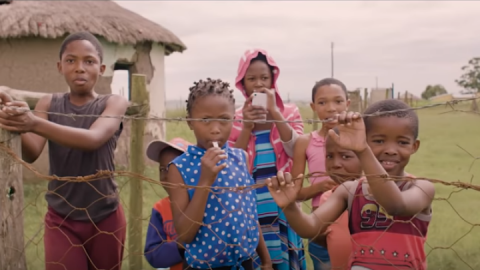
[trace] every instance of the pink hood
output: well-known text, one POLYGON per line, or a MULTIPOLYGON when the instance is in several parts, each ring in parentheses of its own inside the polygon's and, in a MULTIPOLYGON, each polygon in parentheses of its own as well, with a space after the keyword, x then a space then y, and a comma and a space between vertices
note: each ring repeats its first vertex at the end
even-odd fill
MULTIPOLYGON (((252 59, 256 57, 260 52, 266 56, 268 64, 274 68, 272 86, 275 90, 276 96, 276 103, 285 120, 288 121, 293 130, 292 139, 288 142, 281 141, 279 132, 275 124, 271 127, 270 140, 276 156, 276 166, 278 170, 288 172, 290 171, 293 163, 293 150, 297 135, 303 134, 303 125, 301 116, 297 106, 294 104, 284 104, 279 94, 277 84, 276 84, 279 74, 279 69, 274 60, 268 55, 265 50, 247 50, 242 57, 239 64, 235 85, 243 94, 246 97, 245 91, 241 82, 252 59)), ((248 159, 250 172, 252 171, 256 154, 255 147, 256 136, 251 133, 246 151, 248 159)), ((234 147, 236 142, 240 135, 243 129, 243 122, 239 121, 234 121, 231 133, 229 137, 229 145, 234 147)), ((235 119, 239 120, 243 120, 243 105, 235 111, 235 119)))
POLYGON ((235 81, 235 86, 241 91, 245 98, 248 98, 245 90, 242 84, 242 81, 249 66, 251 62, 251 60, 258 56, 259 52, 260 53, 266 56, 268 64, 274 68, 273 73, 272 88, 275 89, 276 95, 276 103, 278 108, 283 112, 284 105, 279 93, 278 87, 277 87, 276 83, 279 76, 280 72, 279 68, 273 59, 265 50, 259 49, 252 49, 246 51, 240 60, 235 81))

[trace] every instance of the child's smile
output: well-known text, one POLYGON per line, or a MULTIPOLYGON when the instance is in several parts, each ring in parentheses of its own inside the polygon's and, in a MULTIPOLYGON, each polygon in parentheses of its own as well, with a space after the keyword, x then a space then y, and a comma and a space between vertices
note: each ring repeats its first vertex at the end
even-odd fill
POLYGON ((380 162, 382 166, 386 171, 390 171, 394 169, 399 163, 399 161, 391 160, 380 160, 380 162))
POLYGON ((411 154, 416 152, 419 146, 419 141, 414 138, 412 127, 411 119, 407 118, 399 118, 395 116, 387 116, 383 117, 376 117, 370 120, 371 122, 371 128, 367 134, 367 140, 370 147, 383 168, 392 176, 399 176, 403 175, 405 166, 407 165, 411 154))

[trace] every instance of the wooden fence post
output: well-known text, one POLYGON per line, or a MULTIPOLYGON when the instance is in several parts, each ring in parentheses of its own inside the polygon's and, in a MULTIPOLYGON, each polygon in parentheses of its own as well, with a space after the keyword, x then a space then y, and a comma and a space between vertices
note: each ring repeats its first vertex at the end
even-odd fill
POLYGON ((21 138, 19 134, 0 129, 0 141, 1 147, 7 149, 0 149, 0 163, 2 167, 0 179, 0 269, 5 270, 26 270, 26 265, 24 239, 23 210, 24 204, 24 197, 22 171, 22 164, 15 160, 7 151, 8 148, 14 156, 21 158, 21 138))
MULTIPOLYGON (((130 188, 128 228, 129 269, 143 269, 142 265, 143 261, 143 248, 142 243, 143 237, 142 230, 143 226, 142 222, 143 204, 143 180, 130 177, 130 188)), ((140 119, 132 119, 131 126, 130 151, 130 171, 134 173, 143 175, 145 170, 145 163, 143 150, 144 146, 144 133, 146 125, 146 120, 140 119)), ((144 105, 137 116, 142 117, 148 116, 149 108, 149 94, 146 87, 146 76, 139 74, 132 74, 132 81, 131 101, 137 104, 144 105)))
POLYGON ((368 90, 366 87, 364 90, 364 102, 363 109, 362 113, 368 106, 368 90))

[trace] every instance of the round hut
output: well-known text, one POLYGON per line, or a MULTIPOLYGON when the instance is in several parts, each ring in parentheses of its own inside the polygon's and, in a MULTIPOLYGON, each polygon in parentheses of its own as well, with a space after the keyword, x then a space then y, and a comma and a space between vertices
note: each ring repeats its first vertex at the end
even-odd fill
MULTIPOLYGON (((97 36, 104 47, 104 63, 107 68, 96 89, 99 94, 111 93, 112 78, 119 69, 128 74, 138 73, 146 75, 150 100, 156 104, 150 107, 150 116, 165 117, 165 86, 164 57, 174 52, 182 52, 187 48, 178 37, 166 28, 118 5, 111 1, 28 1, 0 0, 0 86, 40 93, 65 92, 69 89, 63 78, 57 71, 56 63, 59 59, 59 49, 62 41, 70 33, 81 31, 88 31, 97 36)), ((124 123, 124 131, 117 148, 117 161, 121 164, 127 164, 128 151, 129 123, 124 123)), ((165 125, 157 121, 149 121, 146 133, 146 141, 152 138, 163 138, 165 134, 165 125)), ((48 170, 48 159, 45 152, 33 165, 45 174, 48 170)))

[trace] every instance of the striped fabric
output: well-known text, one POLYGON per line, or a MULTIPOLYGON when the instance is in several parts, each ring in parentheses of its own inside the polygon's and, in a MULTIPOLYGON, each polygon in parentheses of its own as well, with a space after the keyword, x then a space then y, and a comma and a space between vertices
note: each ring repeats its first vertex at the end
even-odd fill
MULTIPOLYGON (((306 269, 306 265, 302 240, 289 226, 285 216, 273 199, 267 187, 257 188, 257 207, 259 222, 262 227, 263 236, 270 254, 271 259, 277 270, 302 270, 306 269)), ((256 140, 255 149, 256 154, 254 162, 253 173, 253 177, 256 183, 264 183, 267 178, 275 176, 277 172, 275 155, 274 150, 270 141, 270 129, 263 131, 255 131, 256 140)), ((260 261, 257 255, 255 259, 255 268, 259 269, 260 261)))

